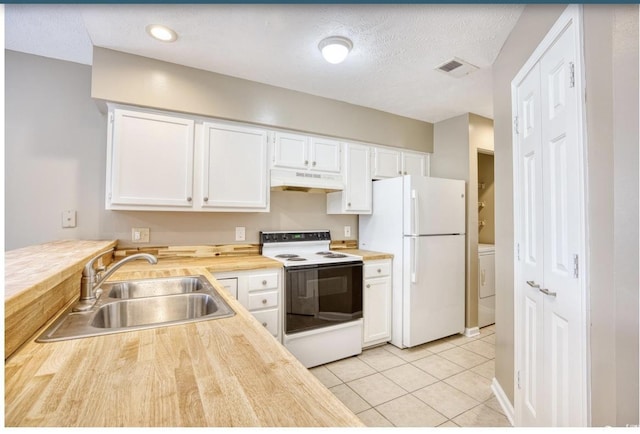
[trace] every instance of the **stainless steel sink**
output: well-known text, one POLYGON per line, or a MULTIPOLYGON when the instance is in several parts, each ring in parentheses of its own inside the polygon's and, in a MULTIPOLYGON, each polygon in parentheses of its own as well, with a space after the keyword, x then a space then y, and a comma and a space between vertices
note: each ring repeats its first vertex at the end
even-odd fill
POLYGON ((189 276, 155 279, 147 279, 116 282, 102 285, 103 292, 95 304, 89 311, 73 312, 73 306, 66 311, 46 330, 38 337, 37 342, 48 342, 72 339, 193 322, 230 317, 236 314, 204 276, 189 276))
POLYGON ((116 282, 102 285, 104 292, 107 292, 109 298, 127 299, 134 298, 160 296, 165 295, 189 293, 208 290, 207 282, 197 277, 186 277, 182 278, 147 279, 141 280, 116 282))

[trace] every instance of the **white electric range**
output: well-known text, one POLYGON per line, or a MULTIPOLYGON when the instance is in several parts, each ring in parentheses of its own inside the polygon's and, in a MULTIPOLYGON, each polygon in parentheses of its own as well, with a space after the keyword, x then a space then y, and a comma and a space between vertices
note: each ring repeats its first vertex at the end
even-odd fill
POLYGON ((315 230, 313 231, 264 231, 260 233, 262 255, 282 262, 284 266, 284 346, 308 368, 362 353, 362 298, 363 266, 362 257, 330 250, 330 230, 315 230))

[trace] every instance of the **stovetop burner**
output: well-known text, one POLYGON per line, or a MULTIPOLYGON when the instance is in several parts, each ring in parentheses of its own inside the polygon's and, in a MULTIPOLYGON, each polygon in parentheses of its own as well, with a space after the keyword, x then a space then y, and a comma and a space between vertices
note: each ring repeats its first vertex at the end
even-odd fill
POLYGON ((353 262, 362 262, 362 257, 345 253, 332 251, 330 245, 331 239, 329 230, 319 230, 317 231, 300 231, 296 232, 280 231, 261 232, 260 237, 262 255, 279 261, 287 268, 314 266, 330 266, 334 264, 353 262))

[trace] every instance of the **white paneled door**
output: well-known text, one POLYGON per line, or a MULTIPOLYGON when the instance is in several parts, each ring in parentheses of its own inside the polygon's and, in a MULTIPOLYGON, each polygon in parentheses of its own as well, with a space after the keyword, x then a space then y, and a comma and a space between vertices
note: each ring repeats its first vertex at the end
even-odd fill
POLYGON ((587 425, 586 316, 585 273, 579 269, 579 260, 584 251, 582 127, 581 114, 582 95, 579 84, 579 8, 572 6, 563 15, 532 57, 535 61, 527 64, 514 80, 516 165, 514 165, 517 251, 515 265, 516 307, 516 424, 522 426, 583 426, 587 425))

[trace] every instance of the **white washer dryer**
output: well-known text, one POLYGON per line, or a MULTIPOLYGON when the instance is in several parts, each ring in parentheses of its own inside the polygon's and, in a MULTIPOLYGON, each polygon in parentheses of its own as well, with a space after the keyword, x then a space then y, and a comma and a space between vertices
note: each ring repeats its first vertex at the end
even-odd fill
POLYGON ((495 323, 495 246, 492 244, 478 244, 478 317, 479 327, 487 326, 495 323))

